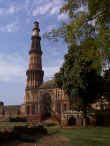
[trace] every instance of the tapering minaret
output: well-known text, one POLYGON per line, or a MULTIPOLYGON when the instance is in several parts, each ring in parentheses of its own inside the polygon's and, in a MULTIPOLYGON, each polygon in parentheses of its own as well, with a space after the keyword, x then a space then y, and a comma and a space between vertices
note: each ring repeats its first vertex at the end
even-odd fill
POLYGON ((43 82, 43 76, 44 72, 42 70, 42 54, 40 42, 41 38, 39 35, 40 30, 39 28, 39 24, 38 22, 34 22, 34 26, 32 36, 32 43, 31 48, 29 52, 30 58, 29 65, 29 69, 28 69, 26 74, 27 76, 27 87, 25 88, 30 89, 38 88, 43 82))
POLYGON ((38 107, 38 103, 37 90, 39 87, 43 82, 43 77, 44 73, 42 69, 42 55, 41 46, 40 44, 41 38, 39 34, 40 30, 39 28, 39 24, 36 20, 36 22, 34 22, 34 27, 32 31, 33 31, 32 34, 32 41, 31 48, 29 52, 30 59, 29 60, 29 67, 26 73, 27 79, 27 81, 25 93, 24 103, 26 106, 26 111, 27 115, 32 115, 37 113, 39 108, 38 107))

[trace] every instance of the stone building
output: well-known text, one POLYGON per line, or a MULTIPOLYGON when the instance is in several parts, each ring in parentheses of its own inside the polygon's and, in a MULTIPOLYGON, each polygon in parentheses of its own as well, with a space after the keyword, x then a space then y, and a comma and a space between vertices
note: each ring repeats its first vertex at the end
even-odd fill
POLYGON ((62 111, 69 110, 69 102, 65 95, 64 94, 63 90, 56 88, 54 80, 49 81, 44 83, 43 82, 44 71, 42 69, 42 53, 41 46, 40 42, 41 38, 39 34, 40 31, 38 22, 35 22, 32 34, 32 41, 31 48, 29 52, 29 57, 30 55, 29 62, 29 67, 26 73, 27 77, 27 82, 25 91, 24 104, 24 113, 27 118, 28 119, 32 120, 36 119, 40 119, 42 114, 45 112, 45 114, 48 113, 49 115, 49 110, 51 111, 50 116, 53 113, 61 113, 62 111), (46 108, 45 104, 49 104, 48 105, 46 108), (48 103, 49 102, 51 103, 48 103))
POLYGON ((34 22, 34 26, 32 34, 32 41, 31 48, 29 52, 29 57, 30 55, 29 62, 29 67, 26 73, 27 77, 27 82, 25 92, 24 103, 25 111, 25 115, 29 117, 31 116, 32 117, 33 115, 35 119, 36 115, 38 118, 40 114, 39 106, 38 95, 38 91, 40 86, 43 82, 43 77, 44 73, 42 69, 42 58, 41 43, 40 45, 41 38, 39 34, 40 30, 39 28, 39 24, 38 22, 34 22))
POLYGON ((5 121, 6 119, 6 121, 10 118, 12 117, 15 118, 20 116, 21 112, 21 105, 4 105, 4 103, 2 102, 0 102, 0 121, 5 121))

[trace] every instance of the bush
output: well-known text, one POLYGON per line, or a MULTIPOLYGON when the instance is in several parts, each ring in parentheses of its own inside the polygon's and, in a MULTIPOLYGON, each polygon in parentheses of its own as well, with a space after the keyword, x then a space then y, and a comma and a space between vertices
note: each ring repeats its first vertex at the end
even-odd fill
POLYGON ((30 127, 24 126, 18 126, 14 128, 15 133, 22 134, 20 133, 25 134, 32 136, 30 135, 33 135, 38 134, 43 135, 47 134, 47 129, 40 125, 41 126, 34 126, 30 127))
POLYGON ((0 132, 0 142, 2 143, 11 141, 16 140, 22 141, 25 142, 35 142, 35 141, 32 136, 36 135, 36 136, 40 137, 47 134, 48 133, 46 128, 45 128, 42 126, 35 126, 31 127, 23 126, 17 126, 19 127, 15 127, 12 132, 0 132))
POLYGON ((96 125, 99 126, 104 126, 104 112, 99 111, 97 112, 96 113, 96 125))
POLYGON ((24 116, 23 118, 18 117, 14 118, 10 117, 9 120, 9 122, 27 122, 27 120, 24 116))
POLYGON ((45 126, 50 127, 58 125, 55 123, 50 122, 52 123, 45 123, 45 126))
POLYGON ((0 143, 2 143, 10 141, 14 139, 15 138, 13 134, 8 132, 0 132, 0 143))

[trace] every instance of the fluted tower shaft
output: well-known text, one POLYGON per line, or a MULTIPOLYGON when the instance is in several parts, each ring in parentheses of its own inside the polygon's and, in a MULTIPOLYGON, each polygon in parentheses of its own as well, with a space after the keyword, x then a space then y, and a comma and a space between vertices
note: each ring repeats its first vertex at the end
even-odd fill
POLYGON ((41 46, 40 44, 41 38, 39 34, 40 30, 39 28, 39 24, 38 22, 34 22, 34 26, 32 36, 32 41, 31 48, 29 52, 30 57, 29 62, 29 67, 26 73, 27 77, 27 84, 26 89, 32 89, 39 88, 39 87, 43 82, 43 78, 44 72, 42 70, 42 55, 41 46))
POLYGON ((27 117, 31 116, 31 118, 34 116, 38 116, 39 114, 40 109, 39 106, 38 91, 39 87, 43 82, 43 77, 44 73, 42 69, 42 58, 41 43, 40 45, 41 38, 39 34, 40 30, 39 28, 39 24, 38 22, 34 22, 34 27, 32 31, 33 31, 32 34, 32 40, 31 47, 29 51, 29 65, 28 69, 26 73, 27 79, 26 87, 24 99, 24 109, 25 113, 27 116, 27 117))

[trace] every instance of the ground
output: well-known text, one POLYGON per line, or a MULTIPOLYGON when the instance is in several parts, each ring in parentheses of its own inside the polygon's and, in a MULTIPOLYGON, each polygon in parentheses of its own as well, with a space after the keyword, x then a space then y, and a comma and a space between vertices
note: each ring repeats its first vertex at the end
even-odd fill
POLYGON ((0 128, 13 128, 15 126, 23 126, 29 124, 31 124, 31 122, 0 122, 0 128))
POLYGON ((10 144, 2 145, 5 146, 37 146, 110 146, 110 126, 109 128, 101 127, 96 127, 82 128, 66 128, 62 129, 58 127, 54 126, 49 126, 48 129, 49 132, 47 136, 43 137, 40 139, 35 142, 37 143, 14 143, 16 142, 10 144))

